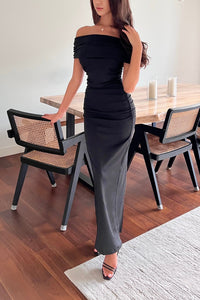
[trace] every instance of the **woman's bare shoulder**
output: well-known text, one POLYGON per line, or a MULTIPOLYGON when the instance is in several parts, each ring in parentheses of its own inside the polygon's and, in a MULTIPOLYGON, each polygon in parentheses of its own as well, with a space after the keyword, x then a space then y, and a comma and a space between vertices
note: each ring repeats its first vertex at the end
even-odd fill
POLYGON ((90 34, 92 34, 94 29, 94 26, 82 26, 84 27, 80 27, 77 31, 76 33, 76 37, 82 36, 90 34))

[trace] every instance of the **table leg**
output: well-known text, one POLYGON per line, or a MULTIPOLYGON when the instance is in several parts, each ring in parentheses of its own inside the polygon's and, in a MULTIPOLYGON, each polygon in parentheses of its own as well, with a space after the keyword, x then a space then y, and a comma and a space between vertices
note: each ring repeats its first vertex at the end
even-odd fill
POLYGON ((67 112, 66 115, 66 136, 67 138, 74 135, 75 133, 75 116, 72 114, 67 112))

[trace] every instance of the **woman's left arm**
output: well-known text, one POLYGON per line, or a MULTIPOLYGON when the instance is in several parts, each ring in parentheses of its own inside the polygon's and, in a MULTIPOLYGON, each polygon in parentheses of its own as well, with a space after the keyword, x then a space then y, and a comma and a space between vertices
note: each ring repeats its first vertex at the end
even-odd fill
POLYGON ((122 81, 124 90, 127 93, 131 93, 134 91, 137 84, 139 80, 140 69, 142 53, 142 44, 139 35, 135 29, 129 25, 125 25, 126 30, 122 30, 127 36, 132 46, 132 52, 131 57, 130 64, 124 62, 123 79, 122 81))

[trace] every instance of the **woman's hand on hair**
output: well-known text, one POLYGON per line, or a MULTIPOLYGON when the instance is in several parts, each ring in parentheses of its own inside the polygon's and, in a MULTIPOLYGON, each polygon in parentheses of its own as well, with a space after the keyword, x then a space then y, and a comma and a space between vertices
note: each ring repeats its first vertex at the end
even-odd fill
POLYGON ((133 27, 129 25, 125 25, 124 28, 126 28, 121 30, 126 34, 127 38, 128 36, 129 41, 134 49, 136 46, 139 50, 141 47, 141 52, 142 50, 142 45, 139 34, 138 33, 133 27))

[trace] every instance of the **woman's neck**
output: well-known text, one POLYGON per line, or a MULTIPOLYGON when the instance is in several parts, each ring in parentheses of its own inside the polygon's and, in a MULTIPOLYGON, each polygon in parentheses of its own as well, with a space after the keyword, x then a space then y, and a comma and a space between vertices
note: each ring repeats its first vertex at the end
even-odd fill
POLYGON ((102 16, 99 21, 97 25, 103 26, 106 27, 114 27, 114 24, 113 19, 111 14, 107 14, 109 15, 102 16))

